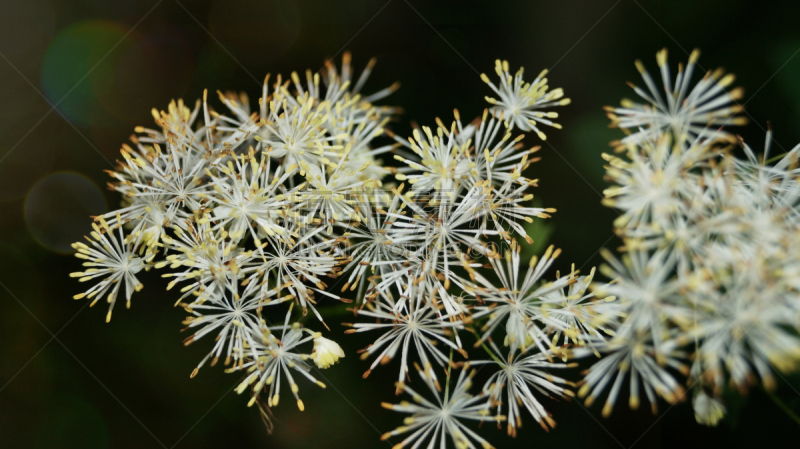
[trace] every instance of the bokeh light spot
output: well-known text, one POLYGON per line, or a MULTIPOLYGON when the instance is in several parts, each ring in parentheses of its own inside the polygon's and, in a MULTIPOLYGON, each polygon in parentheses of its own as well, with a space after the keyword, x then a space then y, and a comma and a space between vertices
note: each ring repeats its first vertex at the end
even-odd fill
POLYGON ((58 105, 58 109, 67 117, 75 123, 86 126, 103 126, 111 123, 107 113, 99 100, 99 96, 107 92, 113 84, 117 61, 124 52, 132 43, 131 37, 125 38, 126 30, 120 25, 109 21, 90 20, 71 25, 63 30, 53 39, 44 56, 41 79, 43 90, 51 103, 58 105))
POLYGON ((8 121, 0 122, 0 134, 8 139, 8 144, 0 148, 0 201, 14 200, 24 196, 36 180, 51 171, 55 157, 55 151, 58 147, 58 134, 48 129, 43 125, 25 136, 29 129, 30 124, 22 122, 20 127, 18 122, 8 121))
MULTIPOLYGON (((150 112, 151 108, 165 109, 169 100, 186 90, 192 77, 194 66, 194 58, 190 45, 177 29, 165 23, 149 23, 148 30, 143 30, 115 59, 115 65, 109 75, 107 90, 98 93, 99 100, 106 110, 122 122, 140 124, 143 116, 151 120, 150 112)), ((193 104, 193 99, 186 99, 189 104, 193 104)))

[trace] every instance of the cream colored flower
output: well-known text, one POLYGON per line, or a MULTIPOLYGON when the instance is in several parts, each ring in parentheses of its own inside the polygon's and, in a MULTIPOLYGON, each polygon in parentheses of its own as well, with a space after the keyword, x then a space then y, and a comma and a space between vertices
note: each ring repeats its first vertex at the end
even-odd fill
POLYGON ((700 424, 708 426, 716 426, 721 419, 726 415, 726 408, 719 399, 711 397, 701 390, 696 394, 694 395, 692 403, 694 409, 696 421, 700 424))
POLYGON ((344 351, 342 349, 336 342, 318 335, 314 339, 314 349, 312 352, 311 356, 316 366, 322 369, 328 368, 338 362, 339 358, 345 357, 344 351))
POLYGON ((531 83, 526 83, 523 79, 524 69, 520 68, 513 77, 509 71, 509 65, 507 61, 496 60, 495 71, 501 80, 496 86, 486 74, 481 74, 481 79, 496 93, 499 98, 485 97, 488 103, 494 105, 491 109, 493 115, 503 120, 510 129, 516 128, 524 132, 535 132, 541 140, 546 140, 546 134, 538 128, 543 125, 561 129, 561 125, 550 120, 558 117, 558 112, 542 110, 550 107, 567 105, 571 102, 569 98, 564 98, 564 92, 562 88, 550 89, 547 77, 548 69, 543 70, 531 83))

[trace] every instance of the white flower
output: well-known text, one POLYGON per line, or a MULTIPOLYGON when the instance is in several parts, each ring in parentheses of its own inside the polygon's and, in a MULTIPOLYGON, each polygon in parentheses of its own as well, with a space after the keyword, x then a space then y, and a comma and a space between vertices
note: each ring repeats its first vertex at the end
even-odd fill
POLYGON ((281 158, 284 169, 289 172, 300 170, 302 175, 312 167, 318 167, 322 164, 330 164, 339 157, 338 152, 344 148, 335 144, 336 136, 330 136, 322 126, 328 119, 327 112, 320 108, 316 107, 311 99, 304 97, 295 98, 296 105, 291 106, 287 97, 279 96, 269 102, 269 116, 262 119, 265 128, 268 132, 265 137, 255 137, 267 147, 266 154, 274 158, 281 158))
MULTIPOLYGON (((448 439, 458 448, 475 448, 475 442, 485 449, 493 447, 486 440, 464 424, 461 420, 502 422, 505 416, 491 416, 486 392, 482 392, 474 396, 469 393, 475 371, 470 371, 467 364, 462 370, 452 391, 446 389, 443 395, 428 375, 418 367, 420 376, 434 397, 434 400, 427 399, 408 386, 402 385, 401 390, 407 393, 413 398, 413 402, 404 401, 399 404, 381 403, 384 408, 411 415, 403 420, 403 425, 392 431, 384 434, 380 439, 384 440, 398 435, 409 434, 397 447, 402 447, 413 444, 415 448, 420 446, 446 448, 448 439)), ((451 368, 448 375, 453 376, 451 368)))
POLYGON ((680 65, 676 79, 672 81, 667 60, 667 49, 657 52, 657 59, 662 79, 663 88, 658 88, 642 63, 637 60, 636 66, 647 86, 647 90, 632 86, 637 95, 645 101, 645 104, 623 99, 621 108, 606 107, 613 125, 633 133, 621 140, 619 144, 641 144, 647 140, 654 140, 662 133, 668 131, 672 132, 676 140, 699 137, 714 140, 732 141, 734 136, 719 127, 746 124, 747 118, 737 115, 744 108, 736 102, 742 97, 743 91, 740 87, 729 92, 725 90, 734 80, 734 76, 730 74, 723 76, 723 69, 707 72, 700 82, 690 88, 694 69, 700 50, 694 49, 684 70, 680 65))
POLYGON ((471 362, 472 365, 487 365, 497 369, 485 383, 483 390, 489 394, 492 407, 497 409, 498 416, 502 412, 504 405, 508 407, 508 420, 507 431, 510 436, 516 436, 516 429, 522 425, 522 407, 546 430, 555 426, 555 422, 541 404, 534 392, 548 397, 572 398, 575 394, 567 387, 573 384, 563 378, 555 376, 551 373, 550 369, 564 369, 573 366, 566 363, 552 362, 553 354, 537 352, 516 354, 511 351, 506 358, 492 341, 490 345, 495 361, 483 361, 471 362))
POLYGON ((348 289, 352 291, 358 289, 355 297, 363 302, 378 294, 377 290, 366 294, 366 285, 373 284, 385 274, 402 265, 407 255, 406 249, 392 239, 391 232, 394 223, 391 217, 399 213, 404 206, 399 195, 391 195, 391 200, 387 199, 388 193, 377 190, 363 192, 357 197, 355 207, 362 218, 359 222, 342 224, 342 227, 350 244, 346 249, 348 261, 342 272, 351 273, 342 289, 342 293, 348 289))
MULTIPOLYGON (((253 143, 253 138, 258 132, 263 138, 264 132, 259 132, 260 125, 257 121, 257 115, 251 113, 248 95, 244 92, 239 93, 229 92, 223 93, 217 90, 219 98, 233 115, 233 117, 217 113, 213 114, 215 121, 213 125, 221 138, 211 143, 216 143, 216 150, 230 151, 236 149, 245 149, 253 143)), ((208 108, 205 100, 204 107, 208 108)), ((265 90, 267 88, 265 79, 265 90)), ((204 101, 206 96, 204 91, 204 101)))
MULTIPOLYGON (((322 73, 325 86, 325 95, 321 94, 319 76, 310 71, 306 71, 306 80, 305 87, 300 81, 299 76, 292 75, 292 80, 298 92, 304 94, 306 88, 313 98, 324 100, 332 104, 357 105, 361 102, 372 103, 388 96, 399 88, 399 82, 371 94, 362 97, 360 91, 368 79, 377 61, 373 57, 353 84, 353 70, 351 64, 352 55, 349 51, 345 51, 342 56, 342 67, 338 71, 334 62, 330 60, 325 61, 325 69, 322 73)), ((394 108, 388 107, 382 107, 381 111, 386 114, 392 113, 394 108)))
POLYGON ((191 377, 195 377, 202 366, 211 358, 211 366, 215 366, 220 357, 224 356, 223 364, 227 366, 231 364, 242 366, 246 356, 246 347, 255 345, 256 334, 253 330, 257 330, 265 323, 259 313, 262 306, 261 298, 250 296, 242 298, 236 297, 228 291, 223 291, 212 301, 200 301, 189 304, 185 303, 179 304, 191 315, 182 322, 189 329, 200 327, 196 332, 184 340, 184 345, 188 345, 209 334, 215 335, 213 347, 192 372, 191 377))
POLYGON ((76 257, 87 260, 82 265, 88 267, 85 271, 71 273, 70 277, 80 277, 79 281, 84 282, 100 277, 103 278, 84 293, 76 294, 73 299, 93 298, 92 305, 108 292, 107 301, 109 305, 106 321, 110 321, 111 313, 121 286, 125 286, 126 307, 130 308, 130 300, 134 291, 139 291, 143 286, 136 277, 136 274, 150 266, 150 260, 140 258, 135 251, 136 247, 130 240, 123 237, 122 227, 117 227, 119 238, 115 237, 113 231, 103 219, 99 218, 100 226, 92 222, 94 230, 91 234, 92 239, 87 238, 91 246, 78 242, 73 244, 73 248, 77 250, 76 257))
POLYGON ((496 60, 495 71, 500 78, 499 86, 495 86, 485 74, 481 74, 481 79, 498 95, 499 99, 486 97, 487 102, 496 106, 491 109, 495 116, 504 120, 509 129, 516 127, 523 131, 531 131, 536 132, 540 139, 545 140, 546 136, 537 126, 545 125, 560 129, 562 126, 549 120, 558 117, 557 112, 545 112, 540 110, 551 107, 567 105, 571 102, 569 98, 563 98, 564 93, 561 88, 549 90, 548 81, 545 77, 548 71, 544 70, 530 83, 525 83, 522 77, 524 70, 521 66, 513 78, 509 72, 509 66, 507 61, 496 60))
POLYGON ((651 334, 655 345, 658 346, 668 328, 678 323, 682 324, 691 319, 691 310, 681 304, 681 283, 672 277, 676 264, 669 256, 669 251, 661 250, 651 254, 645 251, 631 251, 623 255, 620 261, 609 251, 602 249, 601 254, 609 264, 601 266, 601 272, 614 281, 607 284, 595 286, 594 290, 597 295, 618 298, 624 308, 625 324, 616 331, 616 336, 635 334, 642 332, 651 334))
POLYGON ((745 152, 746 160, 733 157, 729 157, 729 161, 734 165, 733 170, 738 176, 737 191, 742 194, 751 197, 751 201, 762 203, 771 203, 780 208, 791 208, 787 211, 796 213, 796 207, 800 198, 800 185, 797 181, 800 171, 797 165, 800 154, 800 143, 793 148, 772 165, 768 165, 766 161, 770 159, 770 149, 773 138, 772 131, 768 130, 765 137, 764 153, 758 156, 746 142, 740 142, 742 148, 745 152))
MULTIPOLYGON (((620 318, 625 315, 625 307, 613 296, 598 297, 594 292, 587 291, 596 273, 593 267, 588 275, 575 277, 574 282, 558 291, 551 292, 543 296, 544 307, 547 313, 543 320, 547 327, 546 332, 550 331, 554 333, 553 342, 563 337, 563 343, 594 347, 598 343, 602 342, 614 333, 614 329, 620 318)), ((558 272, 555 277, 560 277, 558 272)))
POLYGON ((139 154, 135 154, 131 148, 126 146, 120 151, 125 161, 118 172, 108 171, 109 174, 120 182, 116 187, 118 191, 132 197, 143 197, 154 196, 159 198, 165 208, 175 203, 184 203, 191 208, 199 207, 199 196, 208 188, 199 180, 204 176, 205 160, 196 156, 196 149, 184 143, 172 139, 172 134, 169 134, 164 150, 157 142, 151 146, 138 145, 139 154))
POLYGON ((626 333, 621 337, 611 339, 604 348, 603 358, 593 364, 586 374, 583 385, 578 392, 579 397, 588 396, 585 401, 587 408, 611 385, 602 413, 606 417, 610 415, 624 382, 629 379, 626 387, 629 391, 629 406, 635 410, 640 402, 640 389, 643 389, 654 414, 657 409, 657 395, 672 403, 682 399, 685 391, 676 378, 674 371, 687 373, 688 369, 681 361, 686 355, 677 349, 676 332, 672 332, 658 347, 654 346, 649 333, 639 332, 635 334, 626 333))
POLYGON ((215 229, 225 229, 233 240, 238 240, 252 236, 256 245, 261 246, 256 232, 260 229, 268 235, 281 234, 287 230, 280 221, 290 203, 288 199, 294 191, 287 191, 284 185, 290 175, 279 166, 273 172, 271 160, 263 154, 258 158, 252 151, 229 162, 230 166, 222 165, 218 168, 218 174, 211 176, 209 183, 213 189, 213 193, 204 194, 203 198, 208 198, 213 209, 209 217, 215 224, 215 229))
POLYGON ((348 140, 340 142, 345 148, 349 145, 352 149, 348 155, 342 157, 338 162, 351 171, 357 171, 362 181, 370 181, 380 186, 384 177, 389 174, 392 169, 383 166, 386 153, 393 150, 396 146, 391 144, 375 147, 371 146, 374 139, 384 134, 384 126, 388 123, 389 117, 378 121, 379 113, 375 110, 370 110, 365 121, 358 121, 356 111, 351 109, 347 117, 337 120, 338 129, 330 131, 332 135, 347 136, 348 140))
POLYGON ((126 162, 119 164, 118 171, 107 171, 117 182, 109 185, 115 190, 124 195, 124 202, 128 206, 102 215, 112 228, 125 223, 130 230, 128 234, 145 244, 148 254, 158 252, 159 239, 173 222, 184 219, 191 215, 184 208, 192 209, 199 208, 201 199, 207 188, 202 181, 205 160, 197 155, 197 149, 185 144, 174 144, 171 133, 166 144, 167 151, 163 151, 160 145, 156 143, 151 146, 137 145, 138 152, 124 144, 121 153, 126 162))
MULTIPOLYGON (((481 219, 480 229, 489 230, 491 222, 492 230, 502 236, 506 241, 510 241, 512 230, 529 244, 533 243, 521 222, 532 223, 534 217, 544 219, 550 217, 549 213, 553 213, 557 210, 553 208, 530 207, 521 205, 533 201, 533 194, 525 193, 528 187, 537 185, 533 181, 518 183, 516 179, 510 178, 501 185, 490 188, 484 190, 485 200, 482 204, 483 212, 481 219)), ((489 182, 485 181, 484 186, 489 182)))
MULTIPOLYGON (((572 282, 575 274, 560 277, 552 282, 540 282, 546 272, 561 252, 550 246, 541 258, 533 257, 528 265, 528 272, 522 273, 520 269, 520 247, 513 241, 511 250, 505 253, 505 265, 499 260, 493 259, 489 260, 495 274, 499 279, 499 283, 489 279, 479 272, 474 274, 477 284, 468 289, 478 304, 474 308, 473 319, 489 316, 481 330, 482 334, 478 342, 487 341, 497 329, 504 329, 504 344, 511 347, 511 352, 524 349, 533 344, 545 353, 550 345, 550 336, 543 332, 541 324, 546 322, 545 300, 548 294, 558 291, 572 282)), ((569 326, 565 324, 559 327, 569 326)))
POLYGON ((489 116, 489 111, 485 110, 477 125, 475 122, 467 126, 462 125, 457 109, 455 115, 458 132, 456 136, 460 144, 469 147, 474 141, 474 148, 470 151, 471 165, 470 175, 473 181, 489 180, 494 186, 499 186, 511 180, 522 183, 527 180, 520 174, 533 163, 539 161, 538 157, 529 158, 530 155, 536 153, 541 147, 534 147, 526 151, 521 151, 524 134, 520 134, 516 138, 512 138, 511 130, 502 126, 502 121, 493 115, 489 116))
MULTIPOLYGON (((303 210, 306 215, 304 223, 309 225, 314 217, 318 217, 322 222, 328 225, 327 233, 332 234, 332 224, 346 220, 360 221, 361 217, 356 213, 353 207, 356 202, 354 198, 361 190, 363 186, 374 186, 374 182, 362 180, 359 170, 352 170, 347 168, 341 163, 330 169, 324 165, 319 168, 311 168, 306 171, 307 188, 300 191, 296 199, 297 207, 303 210)), ((350 148, 349 146, 344 150, 343 159, 349 155, 350 148)))
POLYGON ((401 181, 408 181, 412 186, 412 191, 424 193, 434 191, 440 192, 445 197, 454 198, 456 193, 468 178, 472 163, 468 156, 469 142, 460 143, 455 132, 456 127, 454 123, 449 131, 441 125, 437 127, 435 136, 429 127, 423 125, 421 134, 418 128, 413 130, 413 138, 409 138, 407 143, 398 138, 397 141, 413 151, 419 159, 419 162, 400 155, 394 155, 395 159, 404 163, 410 168, 416 171, 409 174, 397 173, 396 178, 401 181))
POLYGON ((155 130, 140 126, 135 129, 136 132, 146 134, 137 136, 136 140, 145 143, 149 143, 166 144, 168 140, 167 135, 171 133, 173 138, 182 140, 187 137, 184 143, 194 142, 198 146, 205 135, 205 128, 201 126, 196 128, 195 122, 199 114, 201 102, 198 98, 193 109, 189 109, 182 99, 171 100, 166 111, 159 111, 154 107, 151 112, 155 121, 161 128, 161 130, 155 130))
POLYGON ((280 338, 276 337, 267 326, 251 330, 256 334, 251 345, 247 349, 248 360, 225 371, 235 373, 243 370, 248 374, 235 390, 239 395, 250 386, 253 394, 247 406, 252 406, 256 401, 258 396, 264 389, 268 388, 267 406, 271 407, 279 405, 281 385, 287 382, 300 411, 304 411, 304 405, 298 394, 299 389, 292 372, 313 382, 324 389, 325 385, 310 374, 311 368, 306 361, 312 356, 302 352, 301 347, 315 338, 317 334, 306 328, 301 327, 299 323, 289 324, 292 309, 290 308, 285 319, 280 338))
POLYGON ((542 370, 564 366, 570 343, 582 344, 606 329, 592 314, 602 309, 574 273, 542 286, 539 281, 555 255, 551 249, 518 283, 518 247, 512 243, 516 258, 500 276, 523 293, 492 285, 484 257, 498 267, 491 241, 525 235, 524 222, 549 216, 555 209, 529 206, 537 180, 523 176, 539 147, 523 150, 522 135, 512 136, 512 129, 541 133, 539 125, 559 127, 545 108, 569 103, 560 89, 550 90, 543 72, 531 85, 509 75, 507 64, 498 62, 499 88, 488 82, 501 97, 481 117, 464 127, 457 111, 450 127, 436 119, 437 128, 420 127, 406 142, 385 129, 400 108, 372 104, 396 90, 397 84, 364 96, 361 92, 375 62, 371 60, 360 76, 353 73, 348 52, 339 68, 329 60, 322 72, 265 79, 257 106, 243 93, 219 92, 220 109, 209 105, 207 91, 191 110, 181 101, 170 103, 166 111, 153 110, 155 129, 137 127, 131 145, 124 145, 110 187, 123 196, 121 208, 97 218, 90 244, 74 244, 87 269, 72 276, 100 282, 78 297, 106 298, 112 307, 123 284, 127 301, 141 287, 136 274, 151 268, 166 270, 169 291, 178 285, 177 303, 190 315, 182 322, 191 335, 183 342, 208 341, 209 348, 192 373, 222 360, 227 372, 242 376, 236 392, 251 391, 250 406, 275 407, 288 387, 301 411, 298 376, 324 387, 311 373, 315 368, 329 368, 346 355, 338 343, 302 326, 303 318, 291 316, 295 304, 321 321, 326 297, 347 303, 353 302, 332 292, 337 288, 354 292, 360 305, 352 312, 361 319, 347 333, 376 331, 376 341, 359 353, 371 362, 364 378, 379 365, 398 359, 397 393, 409 392, 415 402, 384 406, 409 414, 404 425, 383 437, 407 434, 402 445, 441 447, 453 442, 460 449, 491 446, 463 421, 503 421, 501 396, 509 392, 518 403, 508 405, 516 430, 523 406, 545 427, 553 423, 530 392, 569 396, 565 383, 542 370), (474 371, 452 355, 469 356, 462 342, 463 332, 478 329, 482 344, 492 337, 506 340, 511 348, 506 362, 498 362, 490 383, 474 396, 468 393, 474 371), (412 362, 435 398, 425 399, 406 386, 412 362), (518 352, 534 342, 546 351, 533 355, 518 352), (291 304, 281 324, 272 324, 284 303, 291 304), (405 164, 399 168, 385 162, 389 152, 405 164), (386 181, 386 191, 379 191, 388 173, 404 184, 386 181), (343 287, 330 280, 345 276, 343 287), (464 368, 457 377, 452 370, 464 368))
POLYGON ((659 137, 656 142, 644 142, 639 146, 628 146, 626 152, 627 160, 613 155, 603 154, 603 158, 610 163, 606 168, 607 177, 615 184, 603 191, 605 197, 604 204, 619 210, 623 213, 615 220, 614 225, 626 236, 634 236, 641 229, 649 227, 655 231, 667 232, 673 228, 676 217, 688 213, 691 199, 702 195, 698 187, 700 176, 691 169, 719 154, 719 150, 712 146, 707 142, 694 141, 687 143, 674 142, 670 135, 666 134, 659 137))
POLYGON ((363 374, 366 378, 379 364, 387 364, 400 352, 401 356, 399 373, 397 382, 402 386, 409 370, 409 356, 415 353, 431 380, 437 382, 432 363, 442 366, 448 363, 448 357, 443 350, 449 348, 465 354, 455 331, 463 328, 462 321, 451 321, 437 317, 432 309, 414 298, 401 304, 389 304, 382 302, 377 302, 374 307, 369 307, 357 310, 358 316, 368 317, 370 321, 350 324, 354 329, 349 329, 346 333, 377 331, 383 332, 375 341, 366 348, 361 356, 362 359, 375 358, 369 369, 363 374), (455 334, 455 342, 451 339, 455 334))
POLYGON ((167 256, 165 261, 156 264, 155 268, 165 268, 168 264, 173 271, 162 276, 175 278, 167 285, 167 290, 171 290, 179 282, 190 282, 181 288, 182 295, 179 302, 190 296, 195 297, 194 301, 201 303, 208 300, 219 303, 228 292, 233 298, 240 299, 240 288, 239 284, 244 277, 241 268, 252 260, 254 252, 245 250, 234 240, 229 239, 226 231, 216 232, 207 225, 189 223, 184 230, 177 226, 172 229, 177 239, 165 236, 163 239, 167 246, 173 253, 167 256))
POLYGON ((242 267, 242 272, 245 276, 246 294, 252 294, 262 297, 265 305, 291 300, 297 301, 306 314, 309 308, 319 320, 323 321, 316 307, 319 298, 315 299, 316 294, 334 299, 343 300, 339 296, 327 291, 327 286, 322 278, 336 275, 336 269, 340 262, 331 252, 335 239, 325 239, 316 243, 312 239, 325 228, 319 227, 311 230, 296 228, 279 235, 265 237, 265 244, 263 248, 263 257, 255 256, 246 266, 242 267), (273 302, 271 297, 277 293, 277 301, 273 302), (281 296, 285 291, 289 294, 281 296))
MULTIPOLYGON (((434 196, 428 203, 403 196, 401 198, 408 210, 408 214, 392 214, 393 226, 389 235, 392 241, 416 247, 408 256, 409 262, 418 277, 431 270, 443 273, 445 289, 451 281, 458 281, 453 272, 453 266, 461 267, 464 263, 464 256, 471 249, 487 253, 488 249, 480 239, 480 235, 497 235, 498 231, 474 226, 487 211, 486 204, 488 197, 488 190, 482 184, 473 186, 464 193, 460 188, 451 195, 445 193, 441 197, 434 196), (451 198, 459 198, 458 203, 451 198)), ((461 313, 454 308, 447 307, 447 314, 461 313)), ((433 291, 433 285, 426 285, 425 293, 433 291)))
POLYGON ((626 158, 606 155, 608 179, 617 184, 606 190, 606 204, 623 211, 614 224, 615 230, 624 240, 624 254, 621 261, 604 252, 609 265, 600 268, 613 282, 593 288, 595 293, 617 298, 620 322, 612 326, 613 338, 595 347, 607 355, 589 369, 579 395, 589 394, 588 404, 613 381, 603 414, 610 413, 622 384, 630 373, 631 406, 637 406, 641 386, 652 404, 658 394, 671 402, 682 397, 681 378, 711 391, 713 398, 700 391, 693 397, 698 422, 714 426, 724 413, 724 406, 717 400, 729 386, 744 391, 758 381, 767 389, 774 388, 776 371, 790 372, 800 367, 800 338, 797 333, 800 299, 800 260, 795 249, 800 243, 800 191, 798 162, 799 145, 769 165, 770 131, 763 155, 758 155, 742 141, 745 159, 726 148, 734 137, 719 127, 729 124, 744 124, 739 105, 732 105, 741 95, 741 89, 725 92, 734 76, 722 76, 721 69, 707 75, 690 89, 691 76, 699 52, 693 52, 685 71, 680 67, 673 85, 664 50, 657 54, 665 91, 664 97, 640 63, 636 62, 649 91, 634 89, 648 104, 623 103, 623 108, 609 109, 612 124, 625 129, 639 129, 615 144, 626 147, 626 158))
POLYGON ((698 305, 698 310, 694 315, 694 325, 690 330, 690 335, 698 339, 697 356, 693 370, 700 373, 705 384, 714 387, 714 393, 721 393, 727 382, 724 374, 728 372, 730 384, 746 389, 754 379, 759 378, 766 389, 775 387, 775 377, 772 371, 792 372, 800 365, 800 339, 792 329, 798 324, 797 311, 787 302, 788 296, 797 294, 787 290, 785 285, 777 282, 765 283, 765 276, 753 265, 742 267, 734 267, 733 272, 724 277, 716 288, 708 292, 694 292, 693 296, 698 305))
POLYGON ((322 369, 328 368, 338 362, 339 358, 345 357, 344 351, 342 349, 335 341, 322 337, 317 333, 314 339, 314 348, 311 356, 316 366, 322 369))

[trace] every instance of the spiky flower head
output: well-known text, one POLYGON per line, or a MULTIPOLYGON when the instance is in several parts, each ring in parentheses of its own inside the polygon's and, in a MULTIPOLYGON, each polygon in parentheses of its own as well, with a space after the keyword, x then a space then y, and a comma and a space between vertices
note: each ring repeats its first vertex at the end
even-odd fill
POLYGON ((452 442, 455 447, 475 449, 476 444, 485 449, 493 447, 488 441, 465 425, 462 421, 500 422, 506 419, 503 415, 491 415, 485 391, 474 395, 469 393, 475 371, 469 369, 467 364, 461 371, 452 391, 446 388, 442 390, 421 368, 417 367, 420 376, 434 400, 429 399, 407 386, 402 386, 401 390, 412 397, 413 402, 405 401, 398 404, 382 403, 383 407, 401 413, 411 415, 403 420, 403 425, 381 437, 384 440, 399 435, 410 434, 393 447, 400 448, 410 445, 417 447, 426 443, 431 447, 437 446, 442 449, 447 448, 447 441, 452 442))
POLYGON ((495 116, 503 119, 508 127, 536 133, 540 139, 545 140, 547 135, 538 128, 543 125, 560 129, 561 125, 550 120, 558 117, 558 113, 542 110, 555 106, 561 106, 570 104, 570 98, 564 98, 564 93, 562 89, 558 88, 550 90, 547 77, 548 69, 542 70, 534 80, 528 83, 523 80, 524 68, 520 68, 513 77, 509 71, 509 65, 507 61, 496 60, 495 71, 500 79, 498 85, 493 84, 487 75, 481 73, 481 78, 495 93, 499 98, 486 97, 487 102, 493 105, 492 111, 495 116))
POLYGON ((527 225, 549 217, 556 209, 530 205, 538 181, 531 169, 538 147, 524 146, 525 132, 545 138, 540 126, 560 128, 550 107, 569 104, 561 89, 550 89, 544 71, 530 83, 524 82, 522 69, 512 78, 506 62, 497 62, 498 85, 482 77, 499 96, 481 116, 465 124, 456 110, 453 122, 415 128, 406 138, 386 129, 401 108, 374 104, 398 89, 396 84, 369 94, 363 89, 375 63, 372 59, 360 75, 354 73, 350 54, 345 52, 340 66, 329 60, 322 71, 265 78, 257 106, 243 93, 218 91, 216 109, 206 90, 192 109, 179 100, 170 103, 164 112, 153 109, 154 127, 137 127, 130 145, 124 144, 109 187, 123 196, 121 208, 96 218, 89 243, 74 244, 87 269, 72 275, 97 284, 75 298, 107 299, 111 309, 121 293, 129 304, 143 271, 163 269, 176 303, 186 311, 184 344, 207 344, 209 349, 190 374, 195 378, 202 366, 221 364, 241 379, 235 391, 250 393, 249 405, 257 404, 265 417, 289 390, 301 412, 305 406, 299 395, 303 378, 324 388, 315 371, 344 361, 345 351, 334 336, 311 330, 317 321, 330 332, 328 324, 342 309, 328 305, 354 302, 355 322, 347 332, 373 334, 376 341, 360 353, 372 362, 364 378, 380 364, 399 363, 396 393, 409 392, 414 400, 386 407, 409 414, 403 426, 384 437, 406 435, 402 445, 491 447, 466 421, 503 421, 505 407, 513 419, 508 432, 515 435, 525 411, 546 428, 554 423, 532 392, 571 398, 570 382, 544 374, 545 369, 571 367, 572 345, 593 349, 612 332, 606 323, 617 310, 585 289, 593 276, 580 276, 576 269, 550 283, 544 275, 559 252, 550 248, 526 270, 515 237, 532 244, 527 225), (490 371, 490 382, 474 394, 469 393, 474 373, 464 361, 471 357, 464 339, 474 337, 494 361, 475 362, 490 371), (497 244, 512 247, 503 266, 497 244), (434 397, 427 399, 416 393, 423 382, 434 397), (419 381, 408 373, 413 362, 420 374, 419 381), (494 284, 492 270, 501 277, 504 287, 494 284), (501 360, 495 340, 506 343, 501 360), (504 396, 516 402, 503 405, 504 396))
POLYGON ((725 412, 722 395, 729 386, 743 392, 759 381, 767 391, 775 387, 775 372, 792 372, 800 366, 800 322, 796 313, 800 291, 793 277, 799 262, 796 251, 786 251, 796 246, 800 232, 798 166, 799 145, 779 158, 768 159, 772 133, 768 130, 763 157, 739 139, 745 158, 738 157, 730 147, 734 139, 725 126, 745 124, 738 102, 742 89, 726 90, 734 78, 719 71, 709 72, 692 88, 691 78, 699 52, 693 52, 685 69, 681 65, 673 83, 666 60, 666 49, 657 54, 664 87, 663 96, 641 63, 637 63, 648 90, 633 87, 646 103, 623 102, 623 108, 608 108, 612 124, 632 133, 614 144, 623 156, 604 155, 608 178, 614 185, 605 191, 607 205, 618 209, 621 215, 614 223, 616 233, 624 240, 621 260, 606 252, 607 265, 601 271, 614 282, 594 288, 595 294, 617 297, 622 308, 617 324, 613 324, 614 337, 594 347, 605 355, 588 370, 580 392, 590 403, 611 385, 603 412, 610 413, 624 382, 629 384, 631 407, 638 406, 641 387, 654 408, 657 395, 672 403, 683 399, 687 388, 696 388, 693 404, 698 422, 714 426, 725 412))
POLYGON ((725 75, 722 69, 707 72, 697 84, 692 85, 692 78, 700 52, 696 48, 691 54, 685 67, 679 63, 676 76, 673 81, 667 59, 667 50, 663 49, 656 54, 662 85, 660 89, 640 60, 636 60, 636 68, 640 73, 647 89, 628 83, 644 102, 638 102, 627 99, 622 100, 621 107, 606 107, 612 126, 618 127, 631 134, 619 141, 619 145, 633 144, 640 145, 648 141, 655 141, 662 134, 671 132, 676 140, 700 138, 733 142, 734 136, 722 128, 726 126, 747 124, 747 118, 738 114, 744 109, 738 102, 744 93, 741 87, 726 91, 736 78, 731 74, 725 75))
POLYGON ((84 271, 71 273, 70 277, 78 277, 81 283, 98 278, 102 279, 83 293, 75 295, 73 299, 81 299, 85 297, 93 300, 92 306, 107 293, 106 300, 109 305, 106 321, 110 321, 112 310, 116 302, 121 286, 125 286, 126 307, 130 308, 130 302, 133 292, 141 290, 143 285, 135 276, 141 271, 151 266, 150 260, 141 258, 136 252, 137 242, 132 238, 124 236, 120 225, 116 228, 117 236, 104 220, 100 219, 100 226, 93 223, 94 230, 91 234, 91 239, 87 238, 89 245, 79 242, 72 245, 77 250, 76 257, 86 260, 82 266, 87 267, 84 271))

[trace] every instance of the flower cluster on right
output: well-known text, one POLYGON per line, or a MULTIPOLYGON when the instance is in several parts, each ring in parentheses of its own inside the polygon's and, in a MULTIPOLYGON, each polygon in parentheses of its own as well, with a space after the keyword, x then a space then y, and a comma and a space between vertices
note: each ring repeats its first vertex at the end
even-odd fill
POLYGON ((639 60, 636 64, 646 87, 632 86, 641 101, 622 100, 621 107, 607 108, 609 119, 627 135, 614 143, 615 155, 605 154, 607 179, 614 184, 605 191, 605 204, 620 212, 613 227, 624 243, 618 257, 607 251, 603 254, 608 263, 600 270, 615 282, 594 287, 596 296, 615 297, 625 314, 613 337, 594 348, 603 356, 587 370, 579 394, 589 404, 602 395, 607 398, 602 413, 610 414, 622 390, 627 390, 630 408, 638 407, 643 392, 654 411, 658 396, 672 403, 691 395, 697 422, 713 426, 726 414, 722 395, 727 387, 743 392, 758 384, 769 391, 777 386, 775 373, 796 370, 800 357, 800 208, 798 157, 800 145, 773 158, 770 153, 771 132, 767 132, 763 154, 758 154, 727 128, 747 122, 738 103, 742 89, 728 89, 735 78, 720 70, 708 71, 698 84, 691 84, 699 52, 695 49, 685 67, 680 64, 673 80, 665 49, 656 54, 663 86, 659 88, 639 60))

